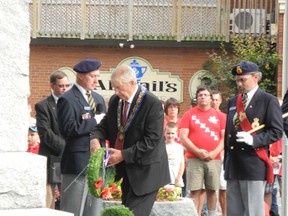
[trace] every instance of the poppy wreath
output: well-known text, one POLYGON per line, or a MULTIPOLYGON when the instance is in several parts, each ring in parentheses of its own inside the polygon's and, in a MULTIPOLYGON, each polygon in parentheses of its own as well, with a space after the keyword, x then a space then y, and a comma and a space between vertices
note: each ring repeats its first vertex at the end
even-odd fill
POLYGON ((89 191, 93 196, 97 198, 101 198, 107 200, 117 200, 121 199, 122 192, 121 191, 121 187, 122 179, 116 182, 115 183, 115 178, 116 172, 115 167, 108 167, 107 165, 110 155, 107 148, 101 148, 94 152, 90 156, 86 174, 88 182, 89 191))

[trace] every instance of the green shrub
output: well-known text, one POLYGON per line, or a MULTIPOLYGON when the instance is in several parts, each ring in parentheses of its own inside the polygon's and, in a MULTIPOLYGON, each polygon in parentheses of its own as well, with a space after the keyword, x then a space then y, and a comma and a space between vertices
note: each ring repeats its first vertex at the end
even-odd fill
MULTIPOLYGON (((238 93, 237 86, 235 82, 235 78, 231 72, 233 66, 241 61, 251 61, 255 63, 259 66, 259 71, 261 71, 263 76, 261 81, 259 83, 260 88, 269 93, 276 96, 277 72, 277 68, 278 64, 281 60, 280 56, 278 56, 276 44, 272 43, 270 38, 264 36, 252 37, 245 37, 237 36, 232 39, 231 47, 226 47, 224 43, 221 43, 219 50, 209 54, 209 60, 204 63, 203 66, 204 69, 212 73, 214 75, 209 77, 212 81, 212 84, 210 86, 211 89, 219 90, 223 92, 222 97, 227 100, 232 96, 238 93)), ((210 73, 208 73, 202 78, 208 77, 210 73)))
POLYGON ((117 205, 113 206, 110 206, 106 208, 101 211, 101 216, 134 216, 133 212, 123 205, 117 205))

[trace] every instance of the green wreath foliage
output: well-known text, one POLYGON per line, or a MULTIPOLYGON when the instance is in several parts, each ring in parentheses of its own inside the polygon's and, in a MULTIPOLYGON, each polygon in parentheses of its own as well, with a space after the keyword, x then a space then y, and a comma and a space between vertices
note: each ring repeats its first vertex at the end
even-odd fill
POLYGON ((103 198, 103 193, 105 189, 107 190, 114 181, 116 173, 115 168, 113 167, 107 167, 103 164, 103 160, 106 155, 106 148, 101 148, 91 154, 90 156, 89 163, 87 169, 86 176, 87 176, 89 192, 95 197, 98 198, 103 198), (99 188, 96 187, 98 181, 99 188))

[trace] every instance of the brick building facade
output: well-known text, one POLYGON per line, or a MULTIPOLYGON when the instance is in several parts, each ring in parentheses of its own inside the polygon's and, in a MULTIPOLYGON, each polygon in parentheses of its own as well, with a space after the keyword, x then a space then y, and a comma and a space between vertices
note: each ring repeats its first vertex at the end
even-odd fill
MULTIPOLYGON (((62 39, 63 43, 57 41, 57 43, 51 42, 53 39, 48 39, 44 43, 39 39, 35 39, 30 46, 30 89, 31 93, 29 101, 32 107, 32 116, 35 116, 34 106, 37 102, 50 95, 49 77, 51 72, 62 67, 73 67, 79 61, 88 57, 99 59, 103 62, 101 69, 103 71, 108 71, 124 59, 131 56, 137 56, 146 59, 156 70, 169 72, 173 75, 178 75, 183 81, 183 102, 181 105, 181 111, 180 116, 185 111, 190 108, 189 82, 192 76, 198 71, 203 69, 203 63, 209 59, 208 54, 219 48, 219 43, 207 42, 193 42, 194 45, 187 47, 180 42, 175 46, 164 45, 159 46, 159 44, 146 46, 144 45, 136 46, 133 50, 128 47, 119 48, 118 43, 110 44, 101 44, 95 45, 96 41, 83 40, 87 43, 79 40, 70 44, 69 39, 62 39)), ((284 13, 280 13, 278 23, 278 37, 277 41, 278 53, 282 57, 283 51, 283 27, 284 13)), ((277 96, 281 98, 285 92, 282 92, 282 62, 280 62, 277 73, 277 96)))
POLYGON ((134 49, 108 46, 103 47, 97 46, 55 45, 30 45, 30 86, 31 94, 29 100, 32 107, 32 115, 34 115, 34 104, 50 94, 49 77, 51 72, 62 67, 72 67, 81 60, 88 57, 99 59, 102 61, 102 66, 100 71, 109 71, 125 58, 132 56, 137 56, 145 59, 156 69, 160 71, 170 72, 173 75, 178 75, 183 81, 183 102, 181 105, 181 114, 189 108, 191 99, 189 93, 189 82, 193 74, 198 71, 203 69, 203 64, 208 58, 208 53, 213 51, 211 48, 183 48, 143 47, 135 47, 134 49))

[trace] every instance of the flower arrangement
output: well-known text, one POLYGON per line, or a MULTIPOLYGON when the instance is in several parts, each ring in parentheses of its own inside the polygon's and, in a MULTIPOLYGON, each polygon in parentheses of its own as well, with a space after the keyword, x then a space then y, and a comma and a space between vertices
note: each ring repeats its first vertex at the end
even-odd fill
POLYGON ((180 198, 182 191, 181 187, 176 187, 173 185, 167 185, 165 186, 160 188, 157 195, 156 200, 157 201, 175 201, 180 200, 180 198))
POLYGON ((96 198, 101 198, 107 200, 120 200, 122 195, 121 188, 122 179, 114 183, 115 179, 116 172, 114 167, 107 167, 107 165, 110 155, 107 148, 99 148, 96 152, 92 153, 90 157, 86 175, 87 176, 89 192, 96 198))

